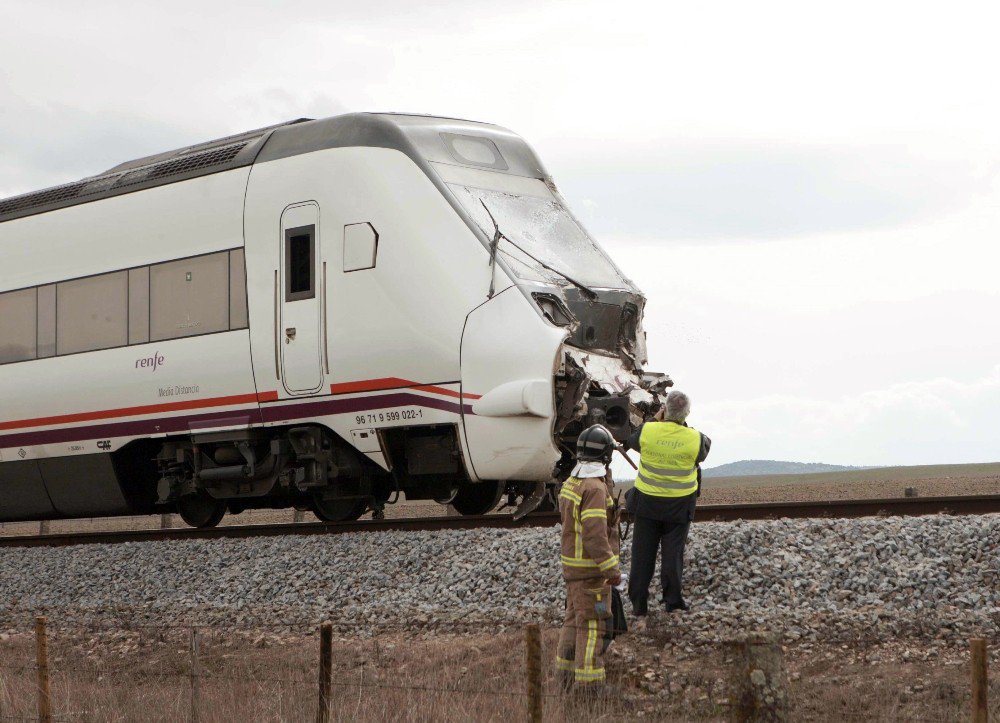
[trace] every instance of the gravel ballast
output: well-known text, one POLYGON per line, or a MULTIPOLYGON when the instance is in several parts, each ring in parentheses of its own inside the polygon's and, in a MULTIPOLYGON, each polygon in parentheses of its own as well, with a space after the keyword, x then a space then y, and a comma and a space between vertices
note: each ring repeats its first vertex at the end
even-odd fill
MULTIPOLYGON (((54 624, 146 625, 187 624, 254 626, 332 620, 345 632, 369 633, 404 628, 488 630, 531 621, 554 623, 561 619, 564 590, 558 562, 558 528, 508 530, 360 533, 331 536, 137 543, 50 548, 0 549, 0 625, 21 629, 35 613, 47 613, 54 624)), ((839 520, 786 520, 699 524, 693 527, 687 548, 686 593, 692 612, 659 617, 653 624, 693 642, 715 642, 747 629, 771 628, 789 639, 856 639, 996 637, 1000 631, 1000 515, 839 520)), ((622 546, 625 570, 630 543, 622 546)))

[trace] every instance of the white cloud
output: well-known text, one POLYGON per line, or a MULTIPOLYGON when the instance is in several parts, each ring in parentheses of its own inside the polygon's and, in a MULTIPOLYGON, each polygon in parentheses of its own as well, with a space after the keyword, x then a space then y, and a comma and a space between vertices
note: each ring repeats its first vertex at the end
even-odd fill
POLYGON ((713 463, 752 455, 861 463, 976 460, 998 456, 980 430, 1000 425, 1000 406, 977 405, 975 393, 996 401, 992 387, 957 381, 972 397, 942 390, 934 400, 912 391, 926 380, 973 380, 1000 362, 1000 338, 991 331, 1000 312, 1000 97, 993 91, 1000 47, 994 40, 1000 9, 986 1, 949 6, 852 0, 828 6, 784 0, 711 3, 651 2, 437 2, 306 0, 233 2, 181 0, 170 5, 101 0, 76 5, 54 0, 9 0, 0 6, 0 197, 80 178, 132 158, 297 117, 365 110, 418 111, 498 122, 522 134, 537 149, 574 206, 613 256, 649 296, 646 314, 652 368, 669 372, 695 400, 696 416, 717 440, 713 463), (945 449, 904 442, 913 420, 938 415, 940 425, 968 425, 945 449), (844 417, 846 399, 865 404, 865 433, 858 439, 844 417))
POLYGON ((662 241, 782 238, 897 227, 925 221, 954 210, 983 187, 983 161, 991 158, 1000 169, 1000 154, 986 148, 972 150, 964 147, 911 148, 893 141, 880 144, 810 144, 771 139, 695 138, 602 144, 586 155, 571 156, 562 148, 550 165, 558 169, 561 189, 570 198, 583 198, 591 207, 587 224, 594 233, 653 237, 662 241))
POLYGON ((896 384, 878 390, 843 394, 832 400, 784 395, 767 395, 739 401, 722 401, 700 405, 692 422, 714 438, 711 465, 747 458, 789 459, 858 465, 930 464, 996 461, 1000 456, 1000 440, 996 433, 996 417, 1000 404, 1000 365, 983 377, 966 381, 944 378, 896 384))

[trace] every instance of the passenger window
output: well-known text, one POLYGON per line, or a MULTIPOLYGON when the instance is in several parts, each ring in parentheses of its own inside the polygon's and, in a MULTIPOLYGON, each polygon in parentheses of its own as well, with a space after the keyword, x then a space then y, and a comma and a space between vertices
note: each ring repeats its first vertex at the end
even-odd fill
POLYGON ((0 294, 0 364, 22 361, 36 358, 36 317, 37 305, 36 288, 0 294))
POLYGON ((222 252, 213 254, 160 264, 150 267, 150 341, 159 341, 229 330, 229 252, 222 252))
POLYGON ((286 301, 296 301, 315 297, 315 225, 285 230, 286 251, 285 255, 286 275, 286 301))
POLYGON ((247 303, 245 253, 243 249, 237 249, 230 252, 230 279, 229 283, 230 293, 230 329, 242 329, 248 327, 248 308, 247 303))
POLYGON ((150 308, 149 303, 149 267, 142 267, 129 270, 129 344, 141 344, 149 341, 150 308))
POLYGON ((123 271, 64 282, 57 284, 57 354, 62 355, 127 345, 128 273, 123 271))
POLYGON ((54 284, 38 287, 37 307, 38 311, 37 316, 38 329, 37 336, 37 358, 53 357, 56 353, 56 288, 54 284))

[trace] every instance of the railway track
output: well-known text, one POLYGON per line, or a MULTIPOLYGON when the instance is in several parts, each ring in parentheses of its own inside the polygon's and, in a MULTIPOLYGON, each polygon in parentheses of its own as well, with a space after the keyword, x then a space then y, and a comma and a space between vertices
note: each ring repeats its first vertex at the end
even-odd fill
MULTIPOLYGON (((118 544, 130 542, 207 539, 227 539, 297 535, 325 535, 355 532, 448 530, 489 527, 496 528, 539 527, 559 524, 558 514, 554 512, 534 513, 517 522, 505 514, 459 517, 455 516, 369 520, 340 523, 293 523, 258 525, 226 526, 207 529, 181 528, 103 532, 61 533, 44 535, 0 537, 0 547, 44 547, 89 544, 118 544)), ((899 498, 813 502, 791 502, 699 505, 695 522, 775 519, 782 518, 850 518, 870 516, 915 516, 945 513, 954 515, 1000 513, 1000 495, 951 497, 899 498)))

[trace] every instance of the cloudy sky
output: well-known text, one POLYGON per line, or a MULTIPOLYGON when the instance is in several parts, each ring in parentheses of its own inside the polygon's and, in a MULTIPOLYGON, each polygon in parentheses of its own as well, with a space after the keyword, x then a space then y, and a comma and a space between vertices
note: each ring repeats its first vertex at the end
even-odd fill
POLYGON ((994 461, 1000 459, 1000 292, 1000 123, 998 14, 989 3, 851 2, 634 3, 446 0, 425 4, 399 0, 145 3, 4 0, 0 7, 0 198, 92 174, 131 158, 288 119, 362 110, 415 111, 497 122, 522 134, 535 146, 581 218, 649 297, 647 316, 652 368, 669 372, 694 399, 692 422, 715 439, 712 464, 755 457, 865 465, 994 461))

